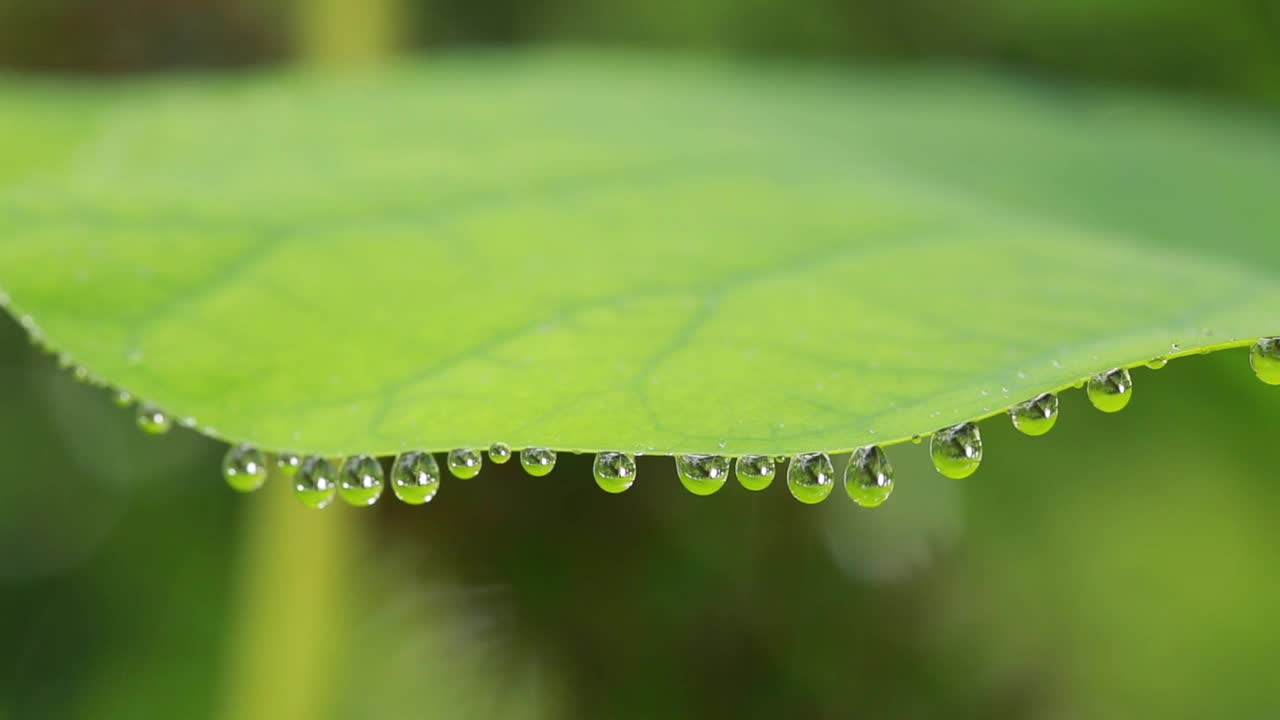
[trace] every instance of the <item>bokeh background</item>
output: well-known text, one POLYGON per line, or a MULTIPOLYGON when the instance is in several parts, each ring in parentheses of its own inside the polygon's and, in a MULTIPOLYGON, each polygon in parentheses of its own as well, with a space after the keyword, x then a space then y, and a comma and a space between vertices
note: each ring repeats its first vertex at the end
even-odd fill
MULTIPOLYGON (((181 427, 162 437, 143 436, 105 390, 78 383, 5 316, 0 321, 0 444, 7 471, 0 485, 0 718, 636 718, 725 717, 995 718, 1280 717, 1280 544, 1277 540, 1279 391, 1255 381, 1242 350, 1180 360, 1159 371, 1135 370, 1135 400, 1116 417, 1094 412, 1079 391, 1063 395, 1060 425, 1046 438, 1023 438, 999 418, 983 424, 987 456, 977 476, 957 483, 935 474, 921 446, 892 447, 898 490, 880 510, 858 509, 838 491, 821 507, 800 506, 781 484, 754 495, 732 485, 709 499, 682 490, 669 458, 642 458, 637 486, 616 498, 593 487, 588 456, 562 455, 552 475, 534 480, 512 463, 465 482, 446 476, 439 497, 425 508, 407 508, 387 498, 371 510, 304 511, 278 477, 253 497, 228 491, 217 471, 224 448, 181 427)), ((1101 84, 1203 98, 1272 115, 1280 100, 1280 6, 1270 0, 955 0, 653 0, 516 2, 511 0, 299 0, 292 5, 230 0, 0 0, 0 66, 6 72, 112 76, 189 68, 233 68, 496 46, 568 43, 758 57, 799 57, 837 64, 968 64, 1026 76, 1048 85, 1101 84)))

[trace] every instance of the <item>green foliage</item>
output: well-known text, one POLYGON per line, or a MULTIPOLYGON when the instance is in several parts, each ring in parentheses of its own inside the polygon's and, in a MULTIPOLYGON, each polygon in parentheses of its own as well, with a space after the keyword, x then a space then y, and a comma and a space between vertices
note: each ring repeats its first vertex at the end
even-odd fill
POLYGON ((729 66, 641 57, 546 54, 457 57, 336 79, 302 74, 121 84, 109 92, 12 86, 0 106, 1 150, 22 147, 23 167, 0 178, 0 283, 54 345, 99 375, 223 437, 273 448, 332 454, 486 446, 493 441, 563 449, 777 454, 887 443, 984 415, 1115 366, 1242 343, 1278 331, 1280 137, 1248 119, 1124 95, 1048 93, 959 73, 835 73, 793 66, 729 66), (67 128, 42 141, 48 116, 84 106, 67 128))

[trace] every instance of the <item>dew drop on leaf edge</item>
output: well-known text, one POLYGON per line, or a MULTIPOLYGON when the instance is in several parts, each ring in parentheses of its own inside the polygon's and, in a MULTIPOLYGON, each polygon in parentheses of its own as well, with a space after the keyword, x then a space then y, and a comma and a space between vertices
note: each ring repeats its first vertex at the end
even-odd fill
POLYGON ((404 503, 412 505, 421 505, 431 501, 438 492, 440 484, 440 468, 433 455, 424 451, 411 451, 400 454, 394 461, 391 473, 391 486, 396 497, 404 503))
POLYGON ((728 478, 730 467, 730 460, 725 456, 706 454, 684 454, 675 456, 675 462, 679 479, 686 490, 695 495, 706 496, 713 494, 723 487, 728 478))
POLYGON ((302 459, 298 454, 290 452, 284 452, 277 455, 275 460, 277 468, 286 476, 293 476, 297 471, 301 465, 302 459))
POLYGON ((846 492, 851 500, 862 507, 873 508, 883 504, 893 491, 893 468, 883 450, 877 446, 861 447, 853 453, 847 466, 844 479, 846 492))
POLYGON ((355 455, 346 459, 341 468, 338 480, 338 493, 347 504, 357 507, 366 507, 375 504, 383 492, 385 483, 383 470, 379 460, 369 455, 355 455))
POLYGON ((337 473, 332 463, 324 457, 310 456, 303 459, 293 478, 294 495, 306 506, 315 509, 324 509, 332 503, 337 491, 336 477, 337 473))
POLYGON ((169 431, 172 425, 172 420, 168 414, 155 405, 146 403, 138 405, 136 419, 138 427, 145 433, 155 435, 163 434, 169 431))
POLYGON ((769 487, 772 483, 776 474, 776 463, 774 458, 766 455, 748 455, 737 458, 734 465, 734 471, 740 485, 750 491, 761 491, 769 487))
POLYGON ((1057 421, 1059 410, 1059 402, 1057 396, 1051 393, 1044 393, 1030 400, 1012 406, 1009 410, 1010 417, 1015 428, 1024 434, 1030 436, 1040 436, 1045 434, 1053 428, 1057 421))
POLYGON ((936 470, 944 476, 953 479, 962 479, 971 476, 979 467, 983 452, 980 431, 976 424, 967 422, 934 432, 930 440, 930 453, 936 470))
POLYGON ((495 442, 490 447, 488 451, 488 455, 491 462, 498 465, 504 464, 510 460, 512 453, 511 447, 507 444, 502 442, 495 442))
POLYGON ((264 456, 262 452, 251 446, 243 444, 230 447, 224 457, 222 465, 222 474, 228 485, 238 492, 247 493, 255 491, 262 487, 267 477, 267 468, 264 456))
POLYGON ((133 395, 127 391, 121 390, 114 393, 112 400, 117 407, 126 408, 133 404, 133 395))
POLYGON ((827 453, 806 453, 792 457, 788 465, 787 476, 788 488, 795 499, 806 504, 820 503, 829 496, 834 485, 834 468, 827 453))
POLYGON ((1280 385, 1280 337, 1261 338, 1250 347, 1250 364, 1257 377, 1264 383, 1271 385, 1280 385))
POLYGON ((1106 413, 1113 413, 1124 409, 1129 403, 1132 397, 1133 385, 1129 371, 1124 368, 1117 368, 1094 376, 1089 379, 1086 392, 1089 399, 1095 408, 1106 413))
POLYGON ((527 474, 534 477, 543 477, 550 473, 555 465, 557 456, 555 451, 547 448, 526 448, 520 451, 520 464, 527 474))
POLYGON ((597 454, 593 464, 593 476, 598 486, 607 492, 616 494, 623 492, 630 488, 634 482, 636 474, 636 466, 634 456, 620 452, 602 452, 597 454))
POLYGON ((472 479, 480 473, 482 466, 482 456, 479 450, 467 448, 450 450, 447 457, 447 465, 451 474, 460 479, 472 479))

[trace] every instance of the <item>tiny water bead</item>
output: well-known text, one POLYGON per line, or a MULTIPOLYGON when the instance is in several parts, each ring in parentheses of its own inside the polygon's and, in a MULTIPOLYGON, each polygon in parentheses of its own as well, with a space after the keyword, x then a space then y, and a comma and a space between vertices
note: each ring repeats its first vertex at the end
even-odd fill
POLYGON ((336 494, 336 479, 337 473, 332 463, 323 457, 312 456, 304 459, 293 477, 295 495, 305 506, 315 509, 323 509, 330 505, 336 494))
POLYGON ((602 452, 597 454, 593 464, 593 475, 598 486, 607 492, 614 494, 624 492, 632 486, 636 475, 636 467, 634 456, 626 453, 616 452, 602 452))
POLYGON ((301 457, 294 453, 287 452, 276 455, 276 466, 285 476, 293 476, 298 470, 302 461, 301 457))
POLYGON ((524 448, 520 454, 520 461, 523 468, 528 474, 534 477, 541 477, 550 473, 556 464, 556 451, 544 448, 524 448))
POLYGON ((851 500, 863 507, 872 508, 880 505, 891 495, 893 488, 893 468, 883 450, 877 446, 859 448, 853 453, 845 473, 845 489, 851 500))
POLYGON ((172 422, 168 414, 153 404, 140 404, 137 410, 136 421, 139 428, 145 433, 156 435, 166 433, 171 428, 172 422))
POLYGON ((1031 436, 1037 436, 1044 435, 1052 429, 1057 421, 1059 409, 1059 402, 1057 396, 1051 393, 1044 393, 1032 399, 1013 406, 1008 410, 1014 427, 1024 434, 1031 436))
POLYGON ((343 463, 339 476, 338 491, 343 500, 352 506, 365 507, 375 504, 382 494, 384 487, 384 476, 382 467, 377 459, 369 455, 357 455, 349 458, 343 463))
POLYGON ((451 474, 460 479, 470 479, 476 477, 482 469, 482 457, 480 451, 473 449, 456 449, 449 452, 447 459, 447 464, 451 474))
POLYGON ((689 492, 701 496, 711 495, 724 486, 729 474, 730 460, 723 456, 702 454, 675 455, 675 463, 680 481, 689 492))
POLYGON ((1150 360, 1146 363, 1146 367, 1153 370, 1163 369, 1167 365, 1168 361, 1166 358, 1158 357, 1150 360))
POLYGON ((391 486, 397 498, 410 505, 421 505, 432 500, 438 492, 440 481, 440 470, 437 462, 431 453, 423 451, 411 451, 399 455, 394 462, 391 473, 391 486))
POLYGON ((1133 386, 1129 370, 1122 368, 1117 368, 1101 374, 1093 376, 1088 382, 1087 391, 1088 398, 1095 408, 1103 412, 1110 413, 1118 412, 1127 406, 1131 398, 1133 386))
POLYGON ((255 491, 262 487, 267 477, 267 468, 263 454, 252 446, 241 444, 230 448, 224 457, 222 468, 224 478, 231 488, 239 492, 246 493, 255 491))
POLYGON ((488 453, 490 461, 499 465, 504 464, 510 460, 512 453, 510 446, 505 443, 499 442, 495 442, 489 448, 488 453))
POLYGON ((771 485, 776 474, 776 463, 774 458, 763 455, 750 455, 739 457, 735 462, 735 473, 741 486, 750 491, 762 491, 771 485))
POLYGON ((978 469, 982 456, 982 442, 978 426, 973 423, 963 423, 934 433, 930 441, 930 451, 935 468, 943 476, 954 479, 962 479, 970 476, 978 469))
POLYGON ((114 394, 113 401, 116 406, 123 408, 129 407, 133 402, 133 396, 128 391, 120 390, 114 394))
POLYGON ((1262 382, 1271 385, 1280 385, 1280 337, 1260 338, 1250 349, 1250 363, 1255 373, 1262 382))
POLYGON ((834 485, 834 468, 828 455, 824 453, 808 453, 794 456, 788 465, 787 478, 788 488, 795 499, 805 504, 815 504, 823 501, 828 497, 834 485))

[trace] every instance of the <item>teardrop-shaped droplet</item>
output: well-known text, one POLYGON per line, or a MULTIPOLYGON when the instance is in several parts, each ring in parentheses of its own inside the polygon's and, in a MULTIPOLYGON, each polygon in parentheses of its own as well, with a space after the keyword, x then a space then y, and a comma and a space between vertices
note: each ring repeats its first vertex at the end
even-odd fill
POLYGON ((116 406, 123 408, 129 407, 133 402, 133 396, 128 391, 120 390, 115 393, 113 397, 113 401, 116 406))
POLYGON ((1028 401, 1012 406, 1009 411, 1014 427, 1023 433, 1030 436, 1037 436, 1044 435, 1052 429, 1057 422, 1059 407, 1059 401, 1056 395, 1051 393, 1044 393, 1028 401))
POLYGON ((145 403, 138 406, 136 418, 138 427, 144 432, 150 434, 162 434, 168 432, 172 424, 170 416, 155 405, 145 403))
POLYGON ((499 465, 504 464, 509 461, 512 455, 512 450, 508 444, 501 442, 495 442, 490 447, 488 451, 488 455, 491 462, 499 465))
POLYGON ((294 492, 297 498, 306 506, 315 509, 323 509, 330 505, 334 498, 337 490, 336 480, 337 472, 331 462, 323 457, 311 456, 304 458, 293 477, 294 492))
POLYGON ((679 478, 686 489, 693 494, 701 496, 711 495, 724 486, 729 474, 730 460, 723 456, 703 454, 676 455, 675 461, 679 478))
POLYGON ((1087 394, 1090 401, 1098 410, 1108 413, 1118 412, 1127 406, 1132 396, 1133 385, 1129 371, 1123 368, 1119 368, 1094 376, 1088 381, 1087 394))
POLYGON ((555 451, 544 448, 524 448, 520 454, 520 461, 523 468, 530 476, 541 477, 550 473, 555 466, 556 458, 555 451))
POLYGON ((893 468, 883 450, 877 446, 859 448, 852 455, 845 473, 845 488, 848 495, 858 505, 869 508, 881 505, 890 495, 893 489, 893 468))
POLYGON ((934 466, 940 474, 953 479, 962 479, 970 476, 978 469, 982 456, 982 442, 978 426, 973 423, 964 423, 935 432, 930 439, 930 450, 934 466))
POLYGON ((391 473, 391 486, 397 498, 410 505, 421 505, 432 500, 438 492, 440 481, 440 470, 437 462, 431 453, 423 451, 412 451, 400 454, 394 462, 391 473))
POLYGON ((1257 377, 1265 383, 1271 385, 1280 385, 1280 337, 1260 338, 1250 349, 1250 363, 1257 377))
POLYGON ((377 459, 368 455, 357 455, 349 458, 344 462, 339 475, 338 491, 343 500, 352 506, 365 507, 375 504, 383 492, 384 486, 384 475, 382 467, 377 459))
POLYGON ((1157 357, 1150 360, 1146 363, 1146 367, 1153 370, 1163 369, 1168 363, 1167 359, 1163 357, 1157 357))
POLYGON ((794 456, 789 463, 787 474, 787 485, 793 497, 803 503, 810 504, 819 503, 828 497, 834 485, 834 468, 828 455, 824 453, 808 453, 794 456))
POLYGON ((750 455, 739 457, 735 462, 735 473, 740 485, 749 491, 762 491, 771 485, 776 474, 776 461, 773 457, 762 455, 750 455))
POLYGON ((276 454, 276 465, 282 474, 289 476, 293 476, 298 470, 303 459, 298 455, 290 452, 276 454))
POLYGON ((482 469, 482 454, 476 449, 456 449, 449 452, 447 459, 447 464, 451 474, 460 479, 470 479, 476 477, 482 469))
POLYGON ((267 470, 263 454, 255 448, 248 445, 241 444, 230 448, 224 457, 222 465, 223 475, 229 486, 237 491, 246 493, 258 490, 266 480, 267 470))
POLYGON ((597 484, 600 488, 610 493, 622 493, 631 487, 635 479, 636 473, 636 465, 633 455, 619 452, 602 452, 597 454, 593 464, 593 474, 597 484))

